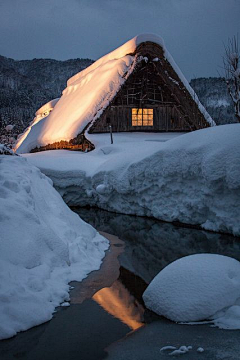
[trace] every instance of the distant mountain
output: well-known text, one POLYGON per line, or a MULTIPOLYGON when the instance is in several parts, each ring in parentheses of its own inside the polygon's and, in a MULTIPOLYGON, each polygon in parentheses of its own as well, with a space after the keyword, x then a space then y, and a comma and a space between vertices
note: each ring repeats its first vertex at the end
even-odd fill
POLYGON ((232 123, 236 122, 234 115, 234 109, 231 98, 228 93, 226 84, 223 78, 209 77, 211 78, 200 78, 192 79, 190 82, 191 87, 194 89, 199 98, 201 102, 217 124, 221 124, 232 123))
POLYGON ((10 124, 14 124, 14 131, 17 135, 24 130, 32 120, 37 109, 47 102, 57 97, 60 97, 63 90, 66 86, 67 80, 73 75, 92 64, 94 60, 88 59, 76 59, 64 61, 60 61, 49 59, 38 59, 17 61, 0 55, 0 134, 4 132, 6 125, 10 124))
MULTIPOLYGON (((51 59, 38 59, 17 61, 0 55, 0 135, 5 135, 6 132, 5 127, 10 124, 14 125, 14 129, 13 134, 17 135, 22 132, 32 120, 37 109, 47 102, 55 98, 60 97, 63 90, 66 86, 67 80, 73 75, 79 72, 93 63, 92 59, 75 59, 64 61, 59 61, 51 59)), ((190 84, 196 92, 200 100, 215 121, 219 124, 235 122, 233 107, 224 82, 224 78, 199 78, 191 80, 190 84)))

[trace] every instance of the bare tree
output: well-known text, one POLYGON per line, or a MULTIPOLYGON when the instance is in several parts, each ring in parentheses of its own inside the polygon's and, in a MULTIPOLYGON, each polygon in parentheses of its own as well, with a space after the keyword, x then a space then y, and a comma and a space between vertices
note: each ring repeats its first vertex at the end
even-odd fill
POLYGON ((234 37, 228 40, 228 44, 224 46, 225 48, 225 53, 223 57, 223 62, 225 74, 225 80, 227 85, 228 91, 233 102, 235 111, 235 115, 239 123, 240 121, 240 58, 238 42, 238 36, 234 36, 234 37))

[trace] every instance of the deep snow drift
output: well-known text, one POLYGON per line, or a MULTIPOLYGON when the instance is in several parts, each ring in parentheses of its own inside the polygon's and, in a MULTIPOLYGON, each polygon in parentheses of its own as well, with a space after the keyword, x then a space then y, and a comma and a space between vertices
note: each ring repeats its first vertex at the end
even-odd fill
POLYGON ((90 66, 69 79, 60 99, 56 103, 52 112, 44 118, 38 117, 38 113, 49 108, 49 104, 52 106, 51 102, 42 107, 36 114, 36 119, 18 140, 16 147, 17 153, 26 153, 34 148, 60 141, 73 139, 79 134, 91 123, 91 126, 97 120, 113 99, 121 87, 132 73, 138 61, 137 55, 129 55, 134 53, 138 45, 146 41, 150 41, 160 45, 163 49, 165 58, 167 59, 190 94, 198 106, 200 110, 210 125, 214 127, 215 123, 200 102, 197 96, 185 78, 169 53, 165 47, 163 39, 155 34, 141 34, 130 40, 115 50, 99 59, 90 66))
POLYGON ((227 232, 240 236, 240 124, 231 124, 196 131, 172 138, 175 134, 153 134, 145 133, 114 134, 114 144, 110 145, 109 134, 101 134, 91 135, 91 139, 97 144, 94 151, 87 153, 80 153, 65 151, 48 151, 40 153, 23 155, 32 163, 37 166, 54 181, 54 185, 69 205, 94 205, 107 210, 128 214, 134 214, 142 216, 148 216, 167 221, 179 221, 184 223, 201 225, 205 229, 227 232))
POLYGON ((21 157, 1 155, 0 160, 0 296, 0 339, 4 339, 15 335, 17 331, 22 331, 51 319, 56 306, 65 301, 69 300, 68 292, 69 288, 68 283, 73 280, 80 281, 91 271, 99 268, 101 261, 108 246, 108 241, 97 233, 92 227, 83 221, 67 207, 59 195, 52 186, 52 181, 21 157))
POLYGON ((184 257, 172 263, 163 269, 152 281, 143 294, 143 298, 146 306, 158 314, 166 317, 174 321, 190 322, 211 319, 214 324, 221 328, 228 329, 240 329, 240 262, 230 257, 214 254, 197 254, 184 257))

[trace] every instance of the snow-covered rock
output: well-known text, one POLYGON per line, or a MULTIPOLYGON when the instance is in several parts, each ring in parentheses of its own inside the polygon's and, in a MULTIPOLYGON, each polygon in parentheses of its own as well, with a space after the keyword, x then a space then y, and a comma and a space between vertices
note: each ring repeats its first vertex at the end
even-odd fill
POLYGON ((66 151, 48 151, 40 153, 23 155, 32 163, 37 166, 53 180, 55 186, 68 204, 81 206, 90 205, 121 213, 153 217, 169 222, 178 221, 184 223, 201 225, 204 229, 232 233, 240 236, 240 124, 233 124, 213 127, 188 133, 183 135, 164 133, 151 134, 147 133, 123 134, 114 134, 114 144, 110 145, 110 134, 99 134, 91 135, 91 139, 96 145, 96 149, 86 154, 66 151))
POLYGON ((0 162, 0 295, 0 339, 4 339, 12 336, 21 331, 50 320, 56 306, 69 300, 69 288, 68 283, 73 280, 81 281, 91 271, 99 268, 101 261, 108 246, 108 241, 97 233, 92 227, 83 221, 67 207, 52 185, 52 181, 43 174, 36 168, 30 165, 27 160, 18 156, 10 156, 0 155, 0 162))
POLYGON ((212 319, 215 325, 227 329, 240 329, 240 263, 236 260, 226 256, 214 254, 197 254, 184 257, 172 263, 163 269, 152 281, 143 294, 143 298, 146 306, 153 311, 170 319, 177 322, 190 322, 208 319, 212 319))
POLYGON ((165 346, 160 349, 160 352, 163 352, 169 355, 170 356, 176 356, 180 355, 185 354, 191 350, 192 350, 192 346, 187 346, 183 345, 178 348, 180 349, 178 349, 174 346, 165 346))

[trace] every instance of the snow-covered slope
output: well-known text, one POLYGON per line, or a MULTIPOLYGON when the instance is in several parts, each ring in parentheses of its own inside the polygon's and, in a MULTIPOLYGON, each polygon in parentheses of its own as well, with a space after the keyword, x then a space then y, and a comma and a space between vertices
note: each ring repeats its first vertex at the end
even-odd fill
POLYGON ((240 262, 230 257, 214 254, 197 254, 184 257, 172 263, 163 269, 152 281, 144 293, 143 298, 146 305, 149 309, 174 321, 182 321, 187 322, 204 320, 212 318, 214 323, 221 328, 230 329, 240 329, 240 262))
POLYGON ((89 225, 83 221, 67 207, 59 195, 52 186, 52 181, 21 157, 1 155, 0 160, 0 289, 0 339, 4 339, 15 335, 17 331, 22 331, 51 319, 56 306, 69 299, 68 292, 69 288, 68 283, 73 280, 81 281, 91 271, 99 268, 101 261, 108 246, 107 240, 101 236, 89 225))
POLYGON ((227 232, 240 236, 240 124, 231 124, 199 130, 176 137, 169 140, 170 134, 114 134, 114 144, 110 145, 109 134, 103 135, 91 135, 94 139, 98 139, 98 148, 89 153, 74 153, 66 151, 52 151, 25 155, 30 162, 41 168, 44 173, 51 177, 55 186, 68 204, 84 206, 88 204, 108 210, 122 213, 153 217, 167 221, 178 221, 191 224, 199 224, 206 229, 227 232), (103 139, 109 143, 104 145, 103 139))
POLYGON ((101 58, 90 66, 74 76, 68 82, 68 86, 63 92, 62 96, 50 114, 37 123, 32 124, 30 131, 23 134, 17 143, 16 148, 17 153, 26 153, 37 146, 41 146, 64 140, 69 140, 74 138, 91 122, 93 123, 102 114, 103 110, 107 107, 122 85, 127 79, 134 69, 136 62, 136 56, 128 55, 134 53, 138 45, 144 42, 149 41, 159 44, 163 48, 165 57, 171 64, 181 80, 197 103, 201 112, 203 113, 207 121, 213 126, 214 122, 199 101, 196 95, 166 49, 162 38, 156 35, 150 34, 143 34, 135 37, 117 49, 101 58))

